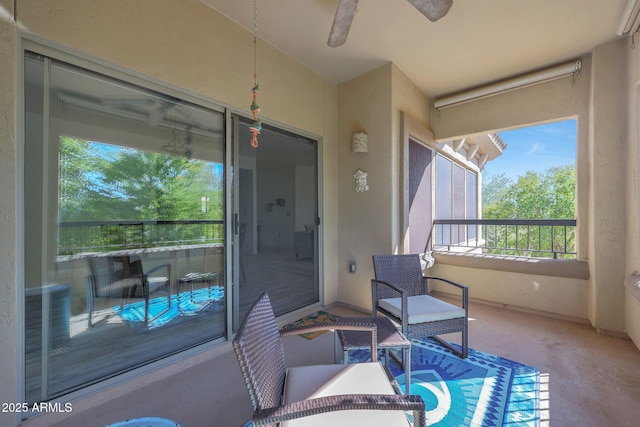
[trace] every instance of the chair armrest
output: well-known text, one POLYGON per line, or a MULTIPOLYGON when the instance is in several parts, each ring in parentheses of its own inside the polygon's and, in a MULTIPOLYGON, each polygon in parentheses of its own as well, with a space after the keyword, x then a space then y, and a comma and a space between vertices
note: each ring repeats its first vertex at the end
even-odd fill
POLYGON ((464 290, 464 289, 468 289, 468 287, 451 280, 439 277, 433 276, 423 276, 424 279, 431 280, 438 280, 449 284, 464 290))
POLYGON ((371 336, 371 347, 372 361, 377 361, 377 328, 376 324, 372 322, 360 321, 354 318, 350 318, 348 319, 338 319, 332 322, 323 323, 312 325, 304 325, 280 330, 280 336, 283 337, 296 335, 300 335, 313 332, 319 332, 340 330, 361 331, 370 332, 371 336))
POLYGON ((378 285, 382 285, 399 294, 398 296, 402 296, 406 291, 388 282, 376 279, 371 279, 371 284, 374 295, 377 295, 377 291, 378 285))
POLYGON ((166 276, 169 280, 171 277, 171 264, 168 263, 166 264, 159 265, 145 272, 145 276, 150 276, 157 271, 161 269, 166 269, 166 276))
POLYGON ((423 280, 437 280, 456 287, 462 290, 462 308, 468 308, 468 287, 451 280, 439 277, 431 276, 423 276, 423 280))
MULTIPOLYGON (((376 318, 378 307, 378 300, 386 297, 379 298, 379 285, 382 285, 382 291, 389 293, 396 293, 401 299, 401 315, 399 319, 397 319, 401 324, 401 332, 406 333, 408 329, 408 298, 407 291, 388 282, 376 279, 371 279, 372 295, 372 315, 376 318)), ((391 315, 390 313, 386 313, 387 315, 391 315)))
POLYGON ((414 427, 424 427, 426 423, 425 404, 421 397, 417 395, 402 395, 346 394, 310 399, 276 407, 257 410, 254 414, 253 421, 256 426, 267 425, 304 417, 321 413, 349 410, 379 410, 414 411, 414 427))

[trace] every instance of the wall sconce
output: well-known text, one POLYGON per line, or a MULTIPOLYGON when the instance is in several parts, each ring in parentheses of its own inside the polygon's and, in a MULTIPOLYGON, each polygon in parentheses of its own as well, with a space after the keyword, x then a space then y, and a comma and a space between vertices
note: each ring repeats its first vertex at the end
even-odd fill
POLYGON ((358 153, 368 153, 368 135, 365 133, 354 133, 352 140, 352 145, 351 149, 353 154, 358 153))

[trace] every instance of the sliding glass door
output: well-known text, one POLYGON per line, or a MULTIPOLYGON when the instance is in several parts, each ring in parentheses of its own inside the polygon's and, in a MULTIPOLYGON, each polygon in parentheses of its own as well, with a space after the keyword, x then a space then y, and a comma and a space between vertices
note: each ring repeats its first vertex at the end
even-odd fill
POLYGON ((24 131, 23 172, 24 274, 24 387, 25 403, 47 401, 201 345, 226 341, 249 306, 264 292, 268 292, 278 316, 319 301, 318 256, 318 141, 270 126, 263 126, 258 149, 251 148, 247 121, 223 108, 168 88, 73 58, 68 63, 35 51, 24 53, 24 131))
POLYGON ((234 143, 237 148, 236 153, 237 180, 235 210, 237 237, 236 259, 238 291, 236 322, 264 291, 269 294, 277 316, 319 301, 318 270, 318 222, 317 141, 270 126, 264 126, 259 137, 259 148, 253 149, 250 145, 249 121, 236 116, 234 120, 234 143))
POLYGON ((227 336, 225 257, 226 246, 224 180, 226 168, 223 110, 206 108, 165 93, 161 93, 36 54, 25 53, 24 234, 25 402, 45 401, 209 341, 227 336))

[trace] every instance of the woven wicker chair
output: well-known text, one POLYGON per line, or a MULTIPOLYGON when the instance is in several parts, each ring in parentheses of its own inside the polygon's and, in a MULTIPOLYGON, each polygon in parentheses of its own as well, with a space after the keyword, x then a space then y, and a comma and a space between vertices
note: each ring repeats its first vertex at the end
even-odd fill
POLYGON ((376 328, 375 323, 339 322, 279 331, 268 295, 264 293, 246 315, 233 342, 233 347, 253 405, 253 425, 258 426, 303 427, 316 426, 372 426, 389 427, 410 425, 404 411, 413 411, 414 426, 425 426, 425 404, 419 396, 403 396, 395 382, 390 380, 380 362, 307 366, 286 369, 281 336, 334 329, 366 330, 372 333, 372 355, 377 353, 376 328))
POLYGON ((374 318, 379 312, 393 319, 401 325, 401 330, 409 339, 414 338, 432 337, 463 358, 468 357, 468 287, 444 278, 424 276, 418 254, 404 254, 402 255, 373 255, 375 278, 371 282, 372 290, 373 314, 374 318), (461 298, 460 305, 454 305, 428 295, 429 291, 428 280, 435 280, 452 286, 461 290, 461 298), (461 351, 455 348, 437 336, 455 332, 462 332, 461 351))
POLYGON ((119 299, 121 309, 124 305, 125 300, 132 298, 143 298, 145 303, 145 325, 169 310, 171 306, 171 292, 170 288, 171 268, 170 264, 159 265, 147 271, 143 271, 141 260, 132 261, 130 257, 126 256, 87 257, 91 273, 88 277, 87 284, 88 326, 93 327, 93 316, 94 306, 96 298, 119 299), (150 319, 149 316, 149 306, 150 297, 158 291, 167 296, 167 308, 150 319), (160 277, 155 276, 158 271, 165 274, 160 277))

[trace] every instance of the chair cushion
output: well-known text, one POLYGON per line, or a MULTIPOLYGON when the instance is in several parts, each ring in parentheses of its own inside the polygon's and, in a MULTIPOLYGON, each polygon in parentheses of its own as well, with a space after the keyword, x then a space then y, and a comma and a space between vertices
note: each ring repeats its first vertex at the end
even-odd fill
MULTIPOLYGON (((284 404, 309 399, 344 394, 380 394, 395 395, 394 391, 382 366, 379 362, 366 363, 323 365, 288 368, 285 383, 284 404)), ((281 427, 327 427, 357 426, 376 427, 408 426, 409 424, 404 412, 379 410, 372 411, 350 410, 318 414, 282 423, 281 427)))
MULTIPOLYGON (((427 295, 408 296, 408 324, 414 324, 465 317, 465 310, 457 306, 427 295)), ((379 307, 400 318, 401 312, 401 298, 379 299, 379 307)))

